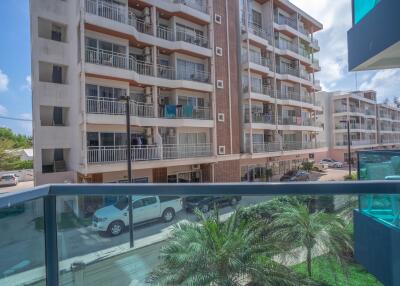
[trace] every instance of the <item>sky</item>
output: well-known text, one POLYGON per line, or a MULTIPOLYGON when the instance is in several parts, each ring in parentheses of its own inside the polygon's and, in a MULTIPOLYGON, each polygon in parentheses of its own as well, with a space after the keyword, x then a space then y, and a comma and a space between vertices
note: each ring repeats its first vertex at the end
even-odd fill
MULTIPOLYGON (((388 70, 373 72, 357 72, 357 86, 356 83, 356 74, 348 72, 347 59, 347 32, 351 26, 351 0, 292 0, 290 1, 321 22, 325 29, 314 36, 319 40, 321 51, 316 57, 319 58, 322 71, 315 76, 320 79, 324 91, 330 91, 341 90, 345 91, 358 89, 360 90, 373 89, 378 92, 378 101, 382 102, 387 98, 391 101, 400 94, 396 91, 400 85, 400 70, 388 70)), ((2 118, 2 116, 26 119, 30 119, 32 115, 30 82, 31 76, 29 17, 29 0, 20 0, 8 1, 2 0, 0 4, 0 33, 2 40, 0 47, 0 126, 11 128, 14 132, 28 135, 32 133, 31 122, 9 120, 2 118)))

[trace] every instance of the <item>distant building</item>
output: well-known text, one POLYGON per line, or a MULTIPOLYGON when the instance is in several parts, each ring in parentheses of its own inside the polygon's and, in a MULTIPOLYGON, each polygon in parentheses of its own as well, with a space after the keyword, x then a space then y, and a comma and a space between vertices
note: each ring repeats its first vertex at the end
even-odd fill
POLYGON ((33 161, 33 148, 29 148, 31 149, 25 149, 19 150, 19 152, 20 160, 25 161, 33 161))

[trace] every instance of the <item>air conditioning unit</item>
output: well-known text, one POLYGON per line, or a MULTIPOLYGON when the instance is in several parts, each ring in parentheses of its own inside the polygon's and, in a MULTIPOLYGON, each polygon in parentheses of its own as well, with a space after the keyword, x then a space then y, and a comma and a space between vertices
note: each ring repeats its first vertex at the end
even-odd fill
POLYGON ((192 165, 192 170, 200 170, 200 164, 194 164, 196 165, 192 165))

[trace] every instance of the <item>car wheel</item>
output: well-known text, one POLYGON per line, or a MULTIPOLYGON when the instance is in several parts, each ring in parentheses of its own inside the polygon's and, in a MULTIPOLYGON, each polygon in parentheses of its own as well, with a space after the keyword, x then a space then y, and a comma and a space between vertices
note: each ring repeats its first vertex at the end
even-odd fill
POLYGON ((237 197, 236 199, 235 197, 230 200, 230 205, 233 206, 237 205, 238 203, 237 197))
POLYGON ((111 223, 108 228, 108 233, 112 235, 113 236, 117 236, 121 234, 124 228, 124 224, 120 221, 115 221, 111 223))
POLYGON ((165 210, 164 211, 162 215, 162 218, 164 222, 169 222, 173 220, 175 216, 175 211, 171 208, 169 208, 165 210))
POLYGON ((208 205, 204 205, 201 207, 201 211, 204 213, 207 213, 209 210, 209 206, 208 205))

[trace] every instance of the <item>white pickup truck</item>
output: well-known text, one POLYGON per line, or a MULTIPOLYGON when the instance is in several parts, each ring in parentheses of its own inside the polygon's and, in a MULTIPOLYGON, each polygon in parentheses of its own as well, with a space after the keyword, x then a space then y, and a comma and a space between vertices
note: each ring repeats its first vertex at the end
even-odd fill
MULTIPOLYGON (((133 224, 139 224, 157 219, 161 219, 165 222, 169 222, 173 220, 176 213, 182 210, 182 200, 178 197, 138 196, 132 196, 133 224)), ((128 204, 128 197, 123 197, 114 204, 97 210, 94 214, 93 219, 93 226, 94 230, 104 232, 109 232, 111 235, 116 236, 122 233, 125 227, 129 225, 128 204)))

